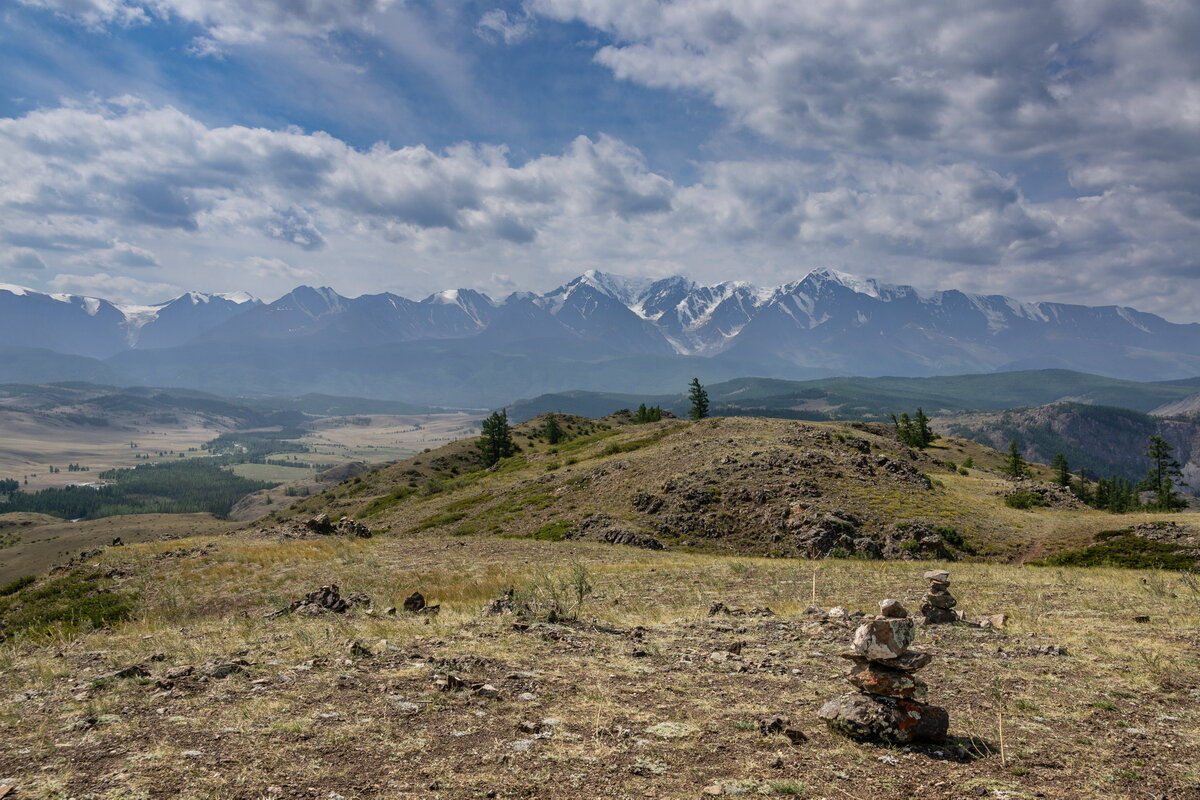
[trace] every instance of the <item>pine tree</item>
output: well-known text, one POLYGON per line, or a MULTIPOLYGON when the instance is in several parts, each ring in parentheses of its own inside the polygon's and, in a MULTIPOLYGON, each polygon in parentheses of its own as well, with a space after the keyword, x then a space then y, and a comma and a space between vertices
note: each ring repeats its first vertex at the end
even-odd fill
POLYGON ((643 402, 635 413, 635 424, 643 424, 657 422, 662 419, 662 409, 658 405, 647 407, 643 402))
POLYGON ((1187 486, 1181 479, 1181 464, 1172 458, 1173 447, 1158 435, 1153 435, 1149 438, 1147 449, 1144 454, 1152 463, 1150 470, 1140 486, 1154 493, 1156 498, 1150 507, 1162 511, 1179 510, 1187 505, 1175 490, 1177 486, 1187 486))
POLYGON ((689 417, 693 420, 698 420, 707 417, 709 413, 709 400, 707 392, 703 387, 698 378, 694 378, 689 386, 689 398, 691 403, 691 407, 689 411, 689 417))
POLYGON ((915 419, 913 423, 915 443, 915 445, 919 450, 929 446, 934 441, 936 437, 929 425, 929 421, 922 408, 918 407, 915 419))
POLYGON ((564 432, 557 419, 557 415, 551 413, 547 420, 544 430, 544 434, 549 444, 554 445, 558 444, 564 437, 564 432))
POLYGON ((502 459, 514 455, 516 447, 513 441, 511 428, 508 422, 506 410, 500 410, 492 414, 483 421, 481 428, 481 437, 478 443, 481 459, 485 467, 490 467, 502 459))
POLYGON ((1060 452, 1055 455, 1051 465, 1055 472, 1055 482, 1062 487, 1069 487, 1071 483, 1069 464, 1064 454, 1060 452))
POLYGON ((1018 479, 1029 475, 1029 471, 1028 466, 1018 448, 1015 440, 1011 440, 1007 454, 1001 471, 1013 479, 1018 479))

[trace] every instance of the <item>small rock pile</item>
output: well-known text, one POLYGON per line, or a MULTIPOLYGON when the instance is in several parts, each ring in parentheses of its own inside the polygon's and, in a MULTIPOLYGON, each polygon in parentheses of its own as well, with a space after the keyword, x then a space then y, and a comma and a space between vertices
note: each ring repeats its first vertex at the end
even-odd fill
POLYGON ((932 570, 924 573, 924 578, 929 581, 929 588, 923 599, 920 611, 925 619, 925 624, 944 624, 958 622, 961 618, 958 612, 954 611, 957 601, 949 591, 950 576, 948 572, 943 570, 932 570))
POLYGON ((354 536, 360 538, 371 538, 371 531, 366 525, 344 516, 339 519, 336 523, 332 522, 327 514, 320 514, 305 521, 302 526, 311 532, 321 535, 341 535, 354 536))
POLYGON ((293 614, 316 615, 331 613, 346 613, 353 605, 370 606, 370 598, 361 592, 342 597, 339 586, 332 584, 321 587, 307 594, 303 598, 295 601, 286 607, 267 615, 270 618, 293 614))
POLYGON ((853 663, 846 679, 859 691, 828 700, 818 713, 834 732, 859 740, 876 740, 898 744, 920 741, 939 742, 945 740, 949 719, 945 709, 921 702, 927 693, 927 685, 913 674, 927 665, 933 658, 928 654, 908 650, 916 634, 916 623, 898 601, 889 599, 880 602, 881 614, 867 620, 856 629, 851 650, 842 656, 853 663))

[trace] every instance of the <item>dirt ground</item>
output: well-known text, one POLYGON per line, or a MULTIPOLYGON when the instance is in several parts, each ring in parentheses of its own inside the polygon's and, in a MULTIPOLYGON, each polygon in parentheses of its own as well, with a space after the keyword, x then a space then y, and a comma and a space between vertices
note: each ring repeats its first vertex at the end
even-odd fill
POLYGON ((17 798, 689 798, 739 794, 829 798, 1200 798, 1200 590, 1192 577, 1176 573, 950 564, 952 588, 969 617, 1006 612, 1011 622, 1000 632, 954 625, 922 628, 914 648, 935 655, 922 677, 930 684, 930 701, 949 710, 951 740, 943 745, 897 748, 852 742, 830 733, 815 715, 823 701, 849 689, 840 657, 855 627, 804 611, 810 603, 871 611, 882 597, 896 597, 915 610, 930 562, 796 561, 648 551, 614 545, 452 536, 285 540, 250 534, 112 548, 96 558, 96 569, 115 576, 113 589, 138 596, 136 617, 111 629, 7 642, 0 651, 0 777, 15 784, 17 798), (371 599, 345 614, 264 616, 328 582, 371 599), (565 618, 484 616, 480 606, 510 585, 537 610, 556 599, 565 618), (442 613, 385 615, 417 589, 442 613), (779 733, 762 734, 758 721, 777 714, 808 738, 795 743, 779 733), (736 608, 767 607, 760 615, 708 614, 715 600, 736 608), (146 669, 143 677, 105 677, 135 663, 146 669), (445 692, 434 681, 447 674, 457 679, 445 692))

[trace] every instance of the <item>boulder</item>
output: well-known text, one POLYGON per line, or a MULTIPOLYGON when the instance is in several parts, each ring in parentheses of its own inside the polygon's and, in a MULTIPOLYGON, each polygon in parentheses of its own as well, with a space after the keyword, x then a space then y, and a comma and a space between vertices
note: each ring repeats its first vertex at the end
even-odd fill
POLYGON ((919 741, 940 742, 945 740, 949 722, 945 709, 909 699, 852 693, 831 699, 818 711, 818 716, 826 721, 832 731, 856 740, 876 740, 896 744, 906 744, 919 741))
POLYGON ((411 613, 417 613, 423 610, 426 605, 425 599, 420 592, 414 592, 406 598, 403 604, 404 610, 411 613))
POLYGON ((908 612, 902 604, 898 600, 892 599, 886 599, 880 602, 880 615, 884 617, 893 618, 903 618, 908 616, 908 612))
POLYGON ((855 631, 853 641, 853 650, 873 660, 897 658, 905 653, 915 637, 915 625, 912 619, 905 618, 901 619, 878 617, 862 624, 855 631))

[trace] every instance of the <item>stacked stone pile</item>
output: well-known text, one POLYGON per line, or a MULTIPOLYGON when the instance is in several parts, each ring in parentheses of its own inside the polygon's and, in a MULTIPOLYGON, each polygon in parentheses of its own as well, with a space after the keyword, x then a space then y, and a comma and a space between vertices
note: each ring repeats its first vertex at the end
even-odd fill
POLYGON ((852 662, 847 679, 858 691, 829 700, 818 712, 833 731, 859 740, 877 740, 899 744, 917 741, 944 741, 948 727, 948 715, 945 709, 923 703, 928 686, 913 674, 928 665, 932 658, 929 654, 908 650, 916 634, 916 623, 898 601, 890 599, 880 602, 881 615, 866 620, 856 629, 851 650, 842 656, 852 662))
POLYGON ((949 591, 950 577, 948 572, 943 570, 930 570, 923 575, 929 582, 929 588, 923 599, 922 605, 920 610, 925 619, 925 624, 942 624, 958 622, 961 616, 954 609, 958 602, 949 591))

